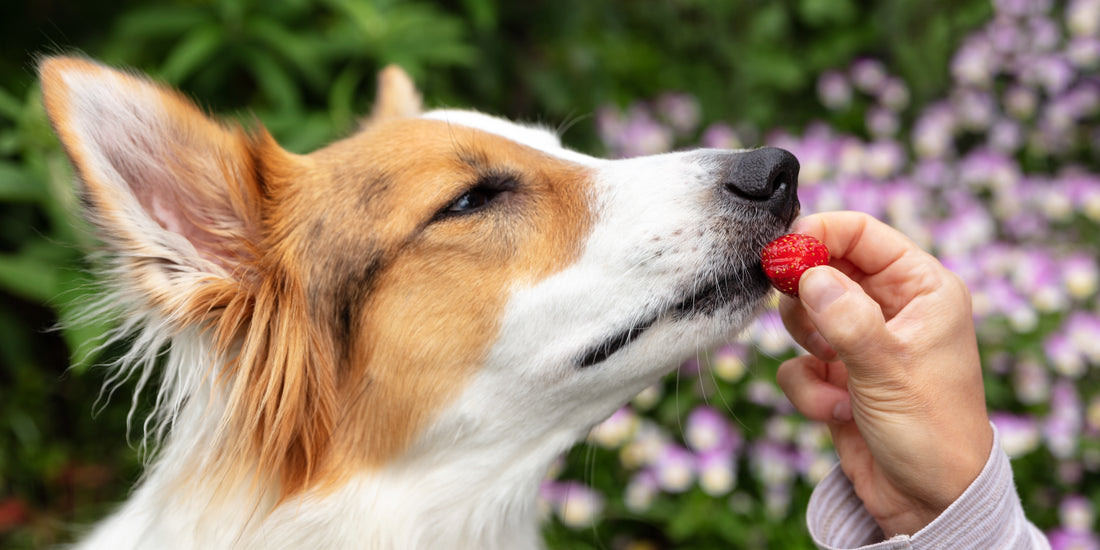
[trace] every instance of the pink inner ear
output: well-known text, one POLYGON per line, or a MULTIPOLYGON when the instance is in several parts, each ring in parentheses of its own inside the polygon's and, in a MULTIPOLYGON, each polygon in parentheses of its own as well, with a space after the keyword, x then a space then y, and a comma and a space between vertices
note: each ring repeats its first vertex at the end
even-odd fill
MULTIPOLYGON (((143 120, 136 117, 129 119, 130 124, 114 127, 121 136, 97 136, 100 156, 112 169, 104 171, 120 179, 111 183, 133 196, 148 216, 162 228, 187 240, 202 258, 228 269, 232 262, 232 244, 217 236, 216 231, 241 224, 228 202, 228 184, 217 163, 203 147, 188 143, 183 135, 154 121, 143 120), (174 152, 181 148, 184 158, 174 152), (213 168, 214 174, 205 173, 213 168)), ((187 257, 169 258, 175 263, 191 263, 187 257)), ((142 226, 134 220, 118 220, 131 225, 133 230, 142 226)))

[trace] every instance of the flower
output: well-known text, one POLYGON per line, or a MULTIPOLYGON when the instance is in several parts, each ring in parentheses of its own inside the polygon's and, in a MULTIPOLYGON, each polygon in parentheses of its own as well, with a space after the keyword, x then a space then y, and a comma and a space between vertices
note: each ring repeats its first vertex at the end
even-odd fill
POLYGON ((638 513, 648 509, 660 491, 656 475, 651 469, 642 469, 632 476, 624 491, 624 503, 629 510, 638 513))
POLYGON ((729 124, 718 122, 707 127, 701 138, 702 146, 708 148, 733 149, 740 149, 744 147, 744 143, 733 128, 729 124))
POLYGON ((696 472, 700 488, 710 496, 722 496, 730 493, 736 485, 737 477, 737 462, 732 449, 719 448, 701 453, 696 456, 696 472))
POLYGON ((1048 541, 1050 543, 1052 550, 1100 550, 1100 540, 1095 533, 1084 531, 1079 531, 1070 529, 1060 528, 1047 533, 1048 541))
POLYGON ((817 85, 817 91, 819 99, 825 107, 834 110, 840 110, 845 109, 850 106, 853 96, 853 91, 850 83, 844 74, 838 71, 827 71, 818 78, 817 85))
POLYGON ((1084 424, 1084 414, 1077 391, 1070 381, 1064 379, 1058 381, 1053 387, 1051 400, 1052 410, 1043 423, 1044 438, 1047 447, 1056 458, 1070 458, 1078 449, 1078 439, 1084 424))
POLYGON ((619 409, 608 418, 593 428, 589 434, 589 439, 602 447, 612 449, 620 448, 632 438, 638 426, 639 422, 637 415, 629 406, 619 409))
POLYGON ((1013 372, 1013 386, 1017 399, 1022 403, 1028 405, 1035 405, 1045 402, 1049 399, 1051 383, 1049 370, 1037 362, 1029 360, 1024 360, 1015 365, 1013 372))
POLYGON ((850 69, 851 80, 858 90, 873 96, 886 81, 888 76, 885 66, 881 61, 871 58, 864 58, 853 63, 850 69))
POLYGON ((656 110, 662 120, 667 122, 676 134, 682 136, 687 135, 695 131, 699 124, 701 115, 699 102, 692 95, 680 92, 664 93, 659 97, 656 104, 656 110))
POLYGON ((685 439, 689 447, 696 452, 708 452, 720 450, 726 450, 731 453, 735 452, 740 445, 740 436, 734 430, 727 416, 710 406, 698 406, 688 415, 685 426, 685 439))
POLYGON ((540 496, 553 510, 566 526, 576 529, 589 527, 598 521, 605 506, 605 500, 602 494, 582 483, 571 481, 549 481, 543 483, 540 489, 540 496))
POLYGON ((1037 449, 1041 441, 1039 428, 1035 420, 1031 417, 1003 412, 995 412, 990 415, 990 420, 997 428, 1001 445, 1005 452, 1011 457, 1020 457, 1037 449))
POLYGON ((683 492, 690 488, 695 479, 695 463, 694 456, 687 450, 674 443, 668 443, 662 449, 653 465, 658 485, 661 489, 671 493, 678 493, 683 492))
POLYGON ((1087 497, 1077 494, 1072 494, 1063 498, 1059 506, 1059 518, 1061 525, 1069 529, 1079 531, 1090 531, 1095 520, 1095 509, 1091 502, 1087 497))
POLYGON ((710 358, 709 368, 720 378, 728 382, 735 382, 743 378, 746 372, 745 360, 747 352, 747 346, 737 343, 731 343, 719 347, 710 358))

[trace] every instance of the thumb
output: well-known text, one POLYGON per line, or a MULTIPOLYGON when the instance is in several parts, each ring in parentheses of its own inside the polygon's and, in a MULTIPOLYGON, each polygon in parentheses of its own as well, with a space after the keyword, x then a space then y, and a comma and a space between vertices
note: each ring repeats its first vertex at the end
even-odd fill
POLYGON ((800 280, 799 293, 808 317, 822 337, 847 365, 851 374, 858 376, 864 365, 882 367, 881 362, 884 357, 892 356, 894 338, 887 329, 881 308, 858 284, 836 269, 828 266, 820 266, 808 270, 800 280))

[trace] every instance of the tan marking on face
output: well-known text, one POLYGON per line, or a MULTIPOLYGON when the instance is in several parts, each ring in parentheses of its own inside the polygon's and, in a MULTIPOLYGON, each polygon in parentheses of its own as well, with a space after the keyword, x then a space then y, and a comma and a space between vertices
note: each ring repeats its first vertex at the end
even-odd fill
POLYGON ((332 323, 339 354, 346 359, 340 371, 338 424, 329 474, 381 465, 401 454, 439 411, 453 399, 479 367, 494 340, 510 289, 533 283, 568 266, 577 257, 590 225, 589 187, 591 175, 588 169, 496 135, 439 121, 413 119, 382 122, 310 156, 308 173, 297 175, 292 194, 275 203, 296 211, 276 217, 302 220, 275 246, 289 249, 287 255, 295 259, 321 317, 332 323), (438 218, 437 213, 463 192, 489 176, 514 178, 516 186, 481 211, 438 218))

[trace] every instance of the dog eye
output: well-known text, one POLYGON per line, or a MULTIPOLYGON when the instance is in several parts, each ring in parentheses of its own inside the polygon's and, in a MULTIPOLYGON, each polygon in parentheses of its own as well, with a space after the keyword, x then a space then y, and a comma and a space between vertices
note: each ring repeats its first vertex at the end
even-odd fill
POLYGON ((465 192, 446 207, 444 212, 448 214, 457 214, 475 211, 488 205, 500 192, 483 187, 476 187, 465 192))
POLYGON ((516 190, 518 186, 516 178, 506 174, 492 174, 480 178, 476 184, 461 194, 439 212, 438 217, 442 217, 472 213, 483 209, 502 197, 516 190))

